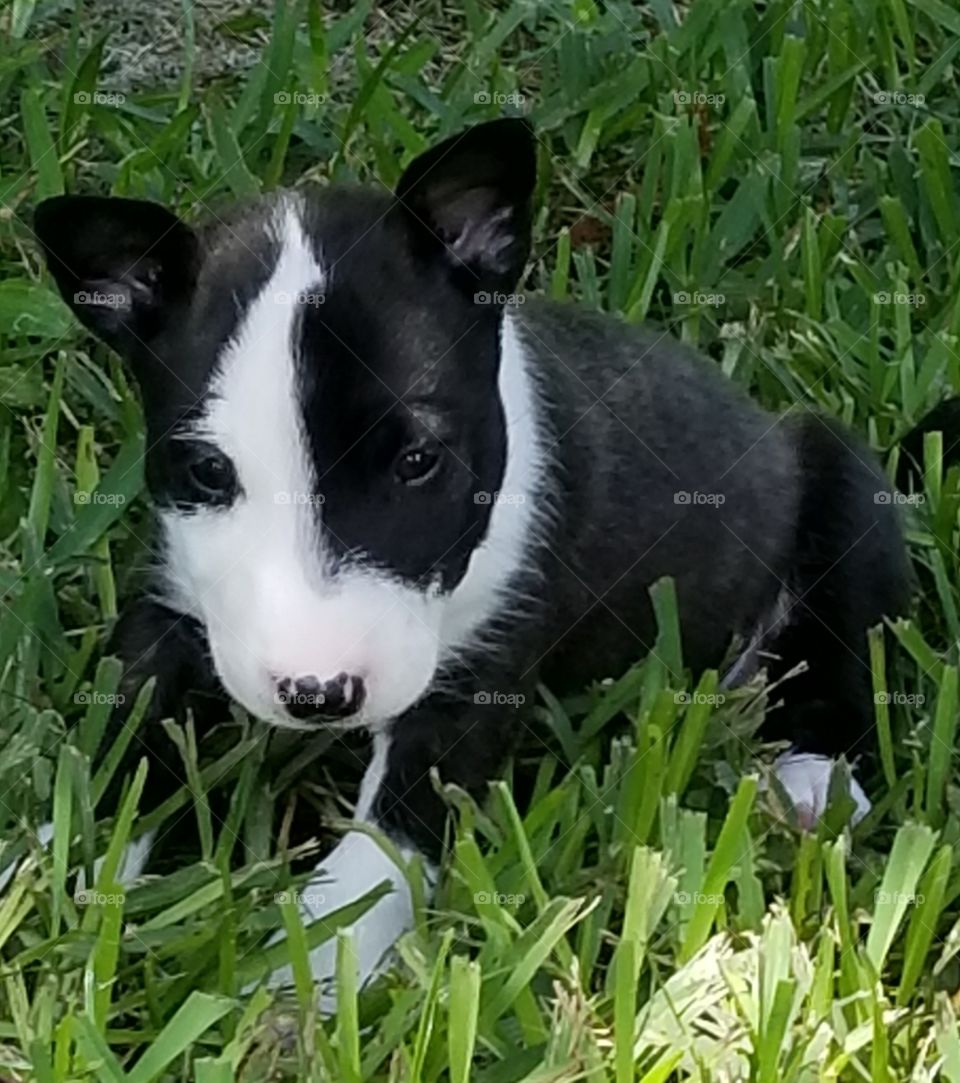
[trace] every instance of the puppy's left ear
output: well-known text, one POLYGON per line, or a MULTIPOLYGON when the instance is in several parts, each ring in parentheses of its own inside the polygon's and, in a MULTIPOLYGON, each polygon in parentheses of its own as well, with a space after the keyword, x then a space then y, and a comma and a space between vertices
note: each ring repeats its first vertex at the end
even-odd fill
POLYGON ((80 321, 132 363, 151 362, 150 342, 178 319, 193 288, 198 262, 198 243, 194 232, 167 209, 153 202, 113 197, 87 196, 57 196, 40 203, 34 214, 34 230, 60 293, 80 321))
POLYGON ((445 260, 456 279, 471 293, 479 290, 510 291, 521 275, 530 247, 531 199, 536 177, 536 157, 533 134, 526 120, 506 118, 475 126, 443 142, 414 160, 402 176, 395 193, 400 207, 406 215, 419 248, 430 257, 445 260))

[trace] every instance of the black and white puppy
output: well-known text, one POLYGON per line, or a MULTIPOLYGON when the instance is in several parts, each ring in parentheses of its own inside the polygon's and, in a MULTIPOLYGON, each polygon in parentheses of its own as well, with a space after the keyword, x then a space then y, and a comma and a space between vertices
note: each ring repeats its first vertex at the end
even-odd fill
MULTIPOLYGON (((375 745, 355 814, 436 867, 444 840, 445 810, 431 773, 481 796, 511 747, 521 701, 540 678, 559 691, 623 672, 650 649, 656 632, 648 588, 663 575, 676 580, 686 662, 694 671, 721 664, 736 636, 749 646, 727 679, 741 679, 764 653, 773 679, 805 663, 806 669, 786 682, 765 734, 790 740, 797 753, 781 764, 783 780, 806 816, 823 811, 830 756, 861 748, 873 714, 865 631, 909 601, 908 561, 887 482, 869 451, 833 421, 805 412, 780 418, 754 405, 710 363, 671 339, 577 307, 534 300, 508 305, 529 253, 536 149, 527 123, 508 118, 472 128, 438 145, 409 165, 395 192, 342 188, 275 194, 195 229, 156 204, 119 198, 59 197, 39 205, 35 227, 60 292, 83 323, 126 358, 140 388, 147 427, 146 477, 159 517, 164 565, 123 621, 117 643, 132 683, 158 676, 157 715, 173 714, 193 691, 222 689, 260 719, 307 732, 330 723, 369 728, 375 745)), ((386 879, 395 885, 354 927, 362 978, 370 974, 413 915, 408 883, 368 832, 350 832, 321 866, 324 904, 306 908, 311 919, 347 904, 386 879)), ((315 954, 317 979, 333 974, 333 948, 315 954)))

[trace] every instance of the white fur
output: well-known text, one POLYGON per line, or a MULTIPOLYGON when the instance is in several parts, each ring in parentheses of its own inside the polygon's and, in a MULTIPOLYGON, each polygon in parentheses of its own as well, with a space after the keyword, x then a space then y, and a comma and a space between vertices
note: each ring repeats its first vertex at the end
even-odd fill
MULTIPOLYGON (((117 873, 117 882, 123 886, 129 886, 142 875, 151 851, 156 832, 151 830, 125 846, 117 873)), ((52 842, 54 829, 52 823, 44 823, 37 829, 36 836, 38 843, 45 848, 52 842)), ((6 868, 0 875, 0 893, 4 890, 14 875, 23 866, 21 862, 6 868)), ((76 890, 84 890, 86 886, 85 870, 81 869, 77 878, 76 890)), ((94 864, 94 877, 97 878, 106 857, 99 857, 94 864)))
MULTIPOLYGON (((776 776, 791 799, 802 827, 807 830, 814 830, 820 818, 827 808, 831 775, 836 761, 826 756, 804 753, 788 752, 779 757, 774 765, 776 776)), ((853 825, 857 823, 870 811, 871 804, 857 780, 851 776, 850 785, 850 795, 856 804, 852 818, 853 825)))
MULTIPOLYGON (((397 939, 413 925, 414 913, 412 895, 404 872, 390 859, 378 843, 365 832, 349 831, 318 868, 315 876, 297 897, 304 922, 314 922, 361 898, 386 880, 391 890, 346 930, 352 938, 357 959, 358 981, 362 985, 379 973, 397 939)), ((336 937, 332 937, 310 954, 310 962, 322 1013, 332 1014, 337 1006, 333 985, 336 974, 336 937)), ((366 822, 386 767, 389 738, 381 732, 375 739, 374 756, 364 776, 356 811, 357 820, 366 822)), ((292 969, 287 965, 270 975, 269 984, 275 988, 292 984, 292 969)), ((408 861, 413 855, 412 849, 400 848, 403 859, 408 861)), ((428 879, 432 881, 435 870, 428 870, 428 879)))
POLYGON ((228 692, 258 718, 297 728, 277 697, 277 681, 311 675, 323 682, 342 672, 363 678, 367 700, 352 724, 375 727, 399 715, 425 694, 440 668, 471 642, 503 603, 505 589, 523 563, 543 501, 543 456, 537 430, 538 409, 532 378, 512 319, 504 318, 499 386, 507 424, 507 463, 499 494, 493 494, 488 535, 474 553, 462 582, 446 597, 435 587, 417 590, 384 572, 355 567, 332 576, 324 540, 323 508, 313 505, 317 488, 302 430, 292 346, 296 307, 286 299, 336 288, 314 255, 292 199, 282 204, 275 227, 282 249, 272 277, 249 307, 236 334, 223 351, 208 408, 195 433, 219 446, 234 462, 243 492, 233 507, 162 515, 167 543, 168 604, 197 618, 205 626, 215 667, 228 692))
MULTIPOLYGON (((52 822, 41 825, 36 832, 36 839, 40 846, 46 848, 52 840, 54 831, 52 822)), ((9 866, 0 873, 0 893, 4 890, 10 882, 14 876, 21 868, 23 860, 9 866)))
MULTIPOLYGON (((377 842, 364 832, 352 831, 347 833, 318 870, 318 874, 299 895, 298 900, 304 923, 313 922, 359 899, 386 880, 392 889, 346 930, 353 938, 358 967, 358 979, 361 986, 377 973, 387 954, 399 938, 413 924, 413 904, 409 886, 402 872, 386 855, 377 842)), ((331 937, 311 953, 310 962, 321 1010, 328 1015, 335 1011, 336 999, 333 984, 336 973, 336 937, 331 937)), ((292 984, 292 969, 287 965, 271 975, 268 983, 274 987, 292 984)), ((410 858, 410 851, 404 851, 404 858, 410 858)))
MULTIPOLYGON (((123 885, 129 885, 142 875, 150 855, 156 834, 156 830, 147 832, 127 845, 124 850, 118 872, 118 881, 123 885)), ((95 866, 95 870, 99 873, 99 866, 95 866)))
POLYGON ((501 333, 501 356, 498 386, 504 413, 507 438, 507 460, 499 494, 491 494, 492 512, 486 537, 473 553, 466 574, 447 600, 441 626, 442 647, 444 661, 471 644, 486 624, 504 605, 505 595, 516 573, 529 561, 539 522, 549 512, 545 445, 539 422, 542 410, 533 376, 519 336, 516 320, 508 308, 504 316, 501 333))
MULTIPOLYGON (((150 855, 156 834, 156 830, 147 832, 125 846, 117 872, 116 880, 123 887, 129 887, 142 875, 150 855)), ((82 868, 77 875, 77 890, 84 890, 86 886, 85 872, 82 868)), ((98 879, 105 857, 99 857, 94 864, 94 880, 98 879)))

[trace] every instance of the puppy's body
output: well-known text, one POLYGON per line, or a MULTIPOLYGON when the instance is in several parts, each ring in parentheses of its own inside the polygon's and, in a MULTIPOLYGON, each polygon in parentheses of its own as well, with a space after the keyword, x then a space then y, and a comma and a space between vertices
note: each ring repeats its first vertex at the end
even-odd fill
MULTIPOLYGON (((655 630, 648 588, 663 575, 676 579, 686 664, 695 670, 722 663, 735 637, 750 645, 737 677, 767 651, 775 677, 805 661, 808 672, 785 683, 772 728, 808 754, 857 747, 871 715, 865 629, 906 604, 908 576, 902 540, 882 474, 868 452, 834 424, 805 412, 781 419, 756 407, 709 363, 673 341, 570 306, 534 301, 504 305, 522 270, 528 247, 534 152, 525 125, 506 120, 474 129, 414 161, 394 196, 338 191, 277 197, 197 234, 156 206, 113 200, 54 200, 39 208, 37 225, 55 277, 80 318, 128 358, 141 385, 148 431, 147 477, 159 512, 166 561, 152 594, 125 619, 118 643, 131 687, 156 674, 165 713, 190 691, 222 688, 256 714, 278 724, 366 726, 377 736, 357 814, 436 863, 444 840, 445 810, 430 773, 482 795, 517 732, 521 705, 540 676, 559 691, 622 672, 652 647, 655 630)), ((389 878, 396 890, 366 915, 357 934, 365 976, 411 914, 404 879, 352 832, 327 862, 338 878, 310 914, 323 914, 389 878)), ((332 971, 328 948, 315 958, 318 978, 332 971)))
MULTIPOLYGON (((764 648, 792 667, 806 659, 811 671, 784 688, 787 705, 778 731, 818 751, 837 753, 856 744, 871 716, 868 667, 863 664, 863 630, 904 608, 909 596, 909 571, 896 512, 890 502, 889 487, 871 452, 838 424, 806 410, 776 417, 759 408, 705 359, 664 334, 634 328, 572 306, 534 302, 509 315, 544 388, 544 414, 556 457, 549 473, 560 480, 558 496, 565 509, 545 558, 558 618, 544 675, 579 684, 604 670, 614 676, 652 644, 654 629, 648 587, 665 574, 676 578, 686 663, 695 671, 720 664, 734 634, 747 640, 760 631, 764 648), (796 733, 797 712, 816 702, 822 714, 796 733), (586 614, 575 629, 563 622, 576 613, 586 614)), ((775 676, 787 670, 768 658, 775 676)))
POLYGON ((674 575, 682 608, 685 656, 693 668, 719 664, 733 633, 747 634, 773 605, 784 581, 799 491, 795 443, 789 428, 754 406, 712 366, 667 335, 646 332, 564 305, 532 302, 509 314, 524 354, 544 388, 544 417, 554 460, 550 469, 564 513, 547 555, 551 582, 558 586, 553 640, 571 631, 570 619, 583 614, 577 634, 561 644, 553 669, 581 681, 597 675, 596 663, 613 676, 653 643, 649 585, 663 575, 674 575), (581 653, 587 642, 594 643, 587 660, 581 653))

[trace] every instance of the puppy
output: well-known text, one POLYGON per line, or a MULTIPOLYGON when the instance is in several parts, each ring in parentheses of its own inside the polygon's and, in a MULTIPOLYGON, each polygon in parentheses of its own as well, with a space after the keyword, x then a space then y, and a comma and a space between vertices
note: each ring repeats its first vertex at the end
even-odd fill
MULTIPOLYGON (((808 820, 823 811, 830 756, 863 750, 873 713, 866 630, 907 605, 911 577, 889 485, 871 453, 839 424, 808 412, 778 418, 753 403, 712 364, 672 339, 572 305, 529 299, 510 304, 529 254, 536 147, 525 121, 507 118, 471 128, 413 160, 393 193, 364 188, 278 193, 194 229, 157 204, 126 199, 64 196, 40 204, 35 225, 54 280, 80 321, 124 357, 140 388, 146 425, 146 476, 159 521, 162 568, 121 622, 116 642, 131 691, 149 675, 157 677, 156 718, 176 713, 196 691, 230 696, 258 718, 308 734, 320 726, 364 727, 373 733, 373 753, 355 815, 437 869, 447 815, 431 774, 481 797, 521 728, 519 709, 539 678, 560 691, 621 672, 650 651, 656 631, 648 588, 664 575, 675 579, 686 664, 695 671, 720 665, 736 637, 748 646, 726 679, 743 680, 764 653, 773 680, 792 672, 764 734, 793 744, 780 775, 808 820)), ((304 904, 308 920, 328 914, 388 880, 393 886, 353 927, 362 979, 369 976, 413 916, 408 882, 367 830, 350 831, 321 867, 323 906, 304 904)), ((335 964, 329 943, 312 960, 322 996, 335 964)), ((148 728, 159 778, 175 754, 148 728)))

